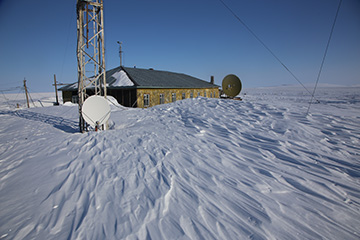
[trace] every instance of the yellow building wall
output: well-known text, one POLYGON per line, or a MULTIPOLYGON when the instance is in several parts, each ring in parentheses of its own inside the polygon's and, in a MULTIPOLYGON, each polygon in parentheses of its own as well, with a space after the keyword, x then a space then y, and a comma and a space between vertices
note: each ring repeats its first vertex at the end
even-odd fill
POLYGON ((144 96, 145 94, 149 94, 149 106, 146 107, 152 107, 160 104, 160 94, 164 94, 164 104, 173 102, 172 101, 172 93, 176 93, 176 101, 181 100, 182 100, 182 96, 184 92, 185 94, 185 99, 190 98, 192 93, 194 99, 198 96, 212 98, 219 98, 219 89, 217 88, 208 88, 206 89, 203 88, 199 89, 137 89, 137 106, 140 108, 144 108, 144 96))

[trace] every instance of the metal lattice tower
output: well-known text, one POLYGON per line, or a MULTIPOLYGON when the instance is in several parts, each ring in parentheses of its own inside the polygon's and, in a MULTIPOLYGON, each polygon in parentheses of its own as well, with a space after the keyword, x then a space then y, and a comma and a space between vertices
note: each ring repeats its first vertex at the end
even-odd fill
POLYGON ((107 97, 106 84, 105 56, 104 37, 103 0, 77 0, 77 49, 78 71, 78 90, 79 112, 79 122, 80 132, 83 132, 87 130, 86 124, 82 116, 82 107, 85 100, 89 95, 98 95, 107 97))

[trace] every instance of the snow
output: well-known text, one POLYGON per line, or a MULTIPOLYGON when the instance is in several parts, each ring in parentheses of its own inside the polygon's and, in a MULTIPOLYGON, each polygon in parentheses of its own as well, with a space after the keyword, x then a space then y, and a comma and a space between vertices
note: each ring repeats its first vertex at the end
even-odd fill
MULTIPOLYGON (((320 101, 311 106, 309 115, 305 115, 310 97, 307 92, 295 87, 245 89, 242 95, 243 101, 202 98, 188 99, 146 109, 136 109, 121 107, 112 97, 111 130, 99 132, 77 133, 78 109, 75 104, 15 109, 16 101, 9 98, 1 98, 0 157, 0 239, 247 239, 360 239, 360 93, 359 88, 318 88, 316 99, 320 101)), ((44 94, 38 98, 47 101, 53 94, 44 94)))
POLYGON ((126 73, 122 70, 118 72, 117 72, 112 75, 116 80, 113 84, 111 84, 112 87, 129 86, 134 86, 133 82, 130 80, 126 73))

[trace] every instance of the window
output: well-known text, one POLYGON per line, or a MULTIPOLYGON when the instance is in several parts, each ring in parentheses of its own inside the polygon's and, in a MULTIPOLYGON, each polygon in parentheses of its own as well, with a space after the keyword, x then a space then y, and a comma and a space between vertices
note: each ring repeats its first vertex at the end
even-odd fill
POLYGON ((190 92, 190 98, 193 98, 193 92, 190 92))
POLYGON ((213 96, 211 91, 210 96, 211 99, 213 96))
POLYGON ((144 107, 148 107, 149 105, 150 98, 149 94, 144 94, 144 107))
POLYGON ((206 91, 204 91, 204 97, 206 97, 206 91))
POLYGON ((197 95, 197 97, 200 97, 200 92, 198 92, 197 95))
POLYGON ((160 94, 160 104, 164 104, 165 101, 164 94, 160 94))
POLYGON ((182 93, 182 99, 185 99, 186 97, 185 93, 182 93))
POLYGON ((172 102, 175 102, 176 100, 176 93, 172 93, 172 102))

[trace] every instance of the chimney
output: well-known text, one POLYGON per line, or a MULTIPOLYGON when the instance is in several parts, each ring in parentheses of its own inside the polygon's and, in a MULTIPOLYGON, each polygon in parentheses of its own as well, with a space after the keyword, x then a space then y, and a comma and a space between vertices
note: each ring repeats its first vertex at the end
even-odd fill
POLYGON ((211 76, 210 81, 211 84, 214 84, 214 76, 211 76))

